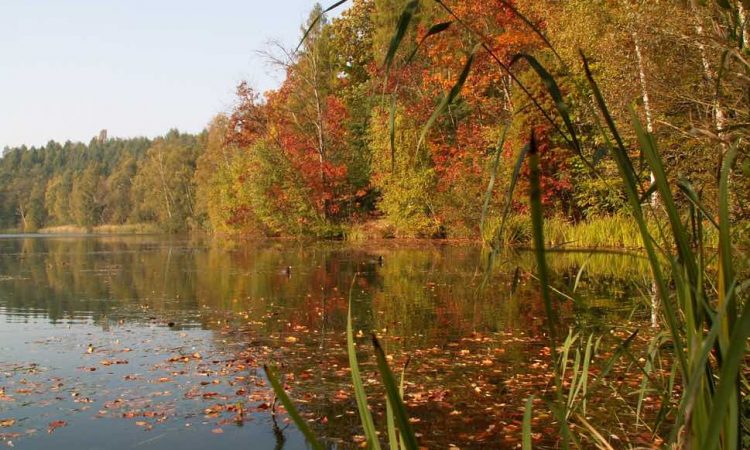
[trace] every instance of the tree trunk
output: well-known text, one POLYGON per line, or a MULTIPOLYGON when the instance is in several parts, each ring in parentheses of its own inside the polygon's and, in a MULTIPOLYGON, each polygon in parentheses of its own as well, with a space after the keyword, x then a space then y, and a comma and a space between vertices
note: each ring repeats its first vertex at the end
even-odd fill
MULTIPOLYGON (((318 61, 317 51, 313 51, 311 60, 313 72, 312 75, 312 85, 315 102, 315 107, 316 121, 315 126, 317 134, 317 150, 319 161, 319 172, 322 191, 327 192, 327 182, 325 174, 325 163, 326 159, 324 119, 324 114, 318 79, 319 78, 318 61)), ((328 218, 328 209, 329 200, 325 198, 323 208, 324 217, 328 218)))
POLYGON ((166 182, 165 176, 165 172, 163 164, 163 155, 160 150, 157 157, 160 179, 161 181, 165 205, 168 217, 171 223, 172 217, 171 204, 169 192, 166 182))
POLYGON ((738 10, 739 28, 741 33, 742 39, 742 45, 744 49, 750 47, 750 37, 747 33, 746 30, 747 16, 747 12, 744 8, 741 0, 738 4, 738 10))
POLYGON ((20 201, 18 205, 18 210, 21 217, 22 227, 22 231, 26 231, 28 229, 27 216, 23 207, 23 205, 20 201))
MULTIPOLYGON (((653 120, 653 116, 650 104, 650 99, 646 76, 646 70, 641 47, 640 39, 636 31, 632 31, 632 35, 633 39, 638 63, 639 75, 641 90, 646 119, 646 123, 647 131, 652 135, 654 131, 653 120)), ((649 197, 649 201, 652 206, 656 206, 658 203, 658 194, 655 190, 649 197)), ((652 186, 656 182, 653 172, 650 172, 650 182, 652 186)))
MULTIPOLYGON (((717 76, 711 65, 706 47, 703 41, 705 34, 701 19, 693 5, 694 18, 696 23, 695 28, 698 39, 698 46, 701 56, 704 73, 704 77, 709 85, 713 84, 717 76)), ((726 122, 725 115, 720 102, 719 92, 714 92, 713 106, 714 126, 718 135, 721 137, 725 128, 726 122)), ((726 146, 722 145, 722 148, 726 146)))

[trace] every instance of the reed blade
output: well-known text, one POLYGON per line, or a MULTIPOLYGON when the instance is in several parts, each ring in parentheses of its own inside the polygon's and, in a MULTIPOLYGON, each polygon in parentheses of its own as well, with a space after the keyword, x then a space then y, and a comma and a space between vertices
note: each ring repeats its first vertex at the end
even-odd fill
POLYGON ((428 133, 434 125, 438 118, 443 114, 459 95, 466 81, 471 70, 475 55, 475 51, 472 51, 467 60, 456 82, 434 111, 422 129, 415 152, 418 153, 424 142, 428 133))
POLYGON ((280 383, 279 382, 275 370, 264 364, 264 370, 269 381, 276 395, 282 403, 290 417, 312 448, 314 450, 325 450, 325 448, 317 439, 314 434, 310 429, 305 420, 301 417, 294 404, 288 396, 280 383))
POLYGON ((480 232, 484 229, 484 225, 489 207, 500 164, 501 157, 503 148, 505 144, 507 133, 511 123, 507 123, 503 129, 496 148, 490 176, 480 219, 480 232))
POLYGON ((306 40, 309 34, 323 17, 327 13, 331 11, 348 2, 350 0, 339 0, 332 5, 323 10, 322 13, 315 17, 303 34, 303 36, 297 46, 295 52, 299 51, 299 50, 306 40))
POLYGON ((404 8, 398 22, 396 31, 393 36, 389 45, 385 60, 386 78, 390 72, 394 58, 407 32, 414 15, 419 5, 419 0, 411 0, 404 8))
POLYGON ((356 279, 356 274, 350 287, 346 334, 347 336, 347 351, 355 397, 361 421, 369 448, 373 450, 380 450, 380 445, 372 417, 367 400, 367 396, 364 387, 360 373, 356 352, 352 322, 352 302, 353 290, 356 279))
POLYGON ((385 354, 377 338, 373 335, 372 340, 376 354, 378 369, 389 400, 393 409, 396 424, 405 448, 408 450, 419 450, 416 438, 408 419, 408 415, 404 404, 399 393, 399 388, 388 365, 385 354))
POLYGON ((419 42, 418 44, 406 60, 406 64, 409 64, 417 54, 419 50, 429 37, 440 33, 449 29, 453 22, 449 20, 448 22, 444 22, 433 25, 419 42))
POLYGON ((532 394, 527 400, 524 412, 522 427, 522 450, 531 450, 532 448, 531 423, 534 397, 532 394))

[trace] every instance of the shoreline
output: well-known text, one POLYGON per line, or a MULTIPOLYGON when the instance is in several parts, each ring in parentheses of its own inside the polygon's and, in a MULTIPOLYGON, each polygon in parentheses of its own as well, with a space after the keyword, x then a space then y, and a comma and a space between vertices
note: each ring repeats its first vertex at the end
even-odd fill
MULTIPOLYGON (((502 233, 498 234, 499 222, 490 224, 481 235, 467 237, 457 236, 424 237, 395 234, 389 225, 381 220, 346 225, 343 234, 335 237, 328 236, 302 235, 261 236, 256 233, 226 232, 189 231, 180 235, 200 236, 219 241, 234 242, 270 241, 337 242, 353 245, 397 245, 401 246, 430 244, 435 245, 474 245, 525 250, 532 249, 530 218, 517 215, 508 218, 502 233)), ((603 251, 638 252, 643 249, 640 232, 632 221, 618 215, 585 220, 577 223, 569 222, 565 217, 552 217, 545 220, 544 234, 547 251, 603 251)), ((101 225, 89 228, 72 225, 45 227, 33 232, 24 232, 17 229, 0 230, 0 237, 62 237, 170 235, 154 224, 140 223, 120 225, 101 225)), ((718 237, 709 226, 705 240, 706 247, 714 247, 718 237)), ((735 230, 743 230, 747 224, 736 224, 735 230)))

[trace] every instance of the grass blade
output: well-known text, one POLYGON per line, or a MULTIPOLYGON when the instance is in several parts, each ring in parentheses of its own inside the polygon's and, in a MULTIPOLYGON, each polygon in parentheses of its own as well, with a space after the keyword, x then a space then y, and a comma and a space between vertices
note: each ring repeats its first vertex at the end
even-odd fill
MULTIPOLYGON (((534 250, 537 263, 538 278, 540 283, 540 288, 547 318, 547 323, 551 350, 557 348, 557 328, 559 324, 559 318, 552 302, 550 291, 548 268, 546 262, 545 244, 543 231, 544 223, 540 174, 540 159, 535 135, 532 131, 528 149, 530 172, 530 179, 529 198, 531 209, 534 250)), ((570 449, 570 443, 575 440, 572 434, 566 419, 565 402, 562 395, 562 379, 555 370, 555 392, 557 403, 552 408, 558 419, 562 438, 562 449, 570 449)))
POLYGON ((352 324, 352 301, 353 289, 356 279, 356 274, 350 287, 349 298, 349 305, 347 319, 347 327, 346 331, 347 339, 347 351, 356 401, 360 417, 369 448, 373 450, 380 450, 380 445, 370 410, 367 402, 367 398, 362 381, 356 354, 356 349, 354 341, 354 336, 352 324))
POLYGON ((727 319, 728 323, 727 334, 732 333, 733 324, 736 319, 736 303, 728 293, 727 289, 731 286, 734 280, 734 272, 732 258, 732 251, 730 225, 729 201, 729 178, 731 170, 737 155, 737 148, 734 144, 730 148, 723 162, 721 171, 719 201, 719 236, 720 258, 720 301, 726 296, 729 302, 726 306, 727 310, 727 319))
POLYGON ((678 180, 678 186, 685 196, 695 207, 699 209, 705 218, 709 220, 714 227, 718 230, 720 227, 718 222, 714 219, 712 214, 710 214, 705 205, 701 202, 697 193, 690 182, 684 179, 678 180))
POLYGON ((576 129, 570 116, 570 111, 568 106, 554 77, 533 56, 523 53, 518 53, 512 60, 510 65, 511 67, 520 59, 526 60, 542 81, 553 100, 557 111, 562 119, 569 136, 567 136, 560 131, 563 137, 571 146, 573 150, 592 173, 599 175, 593 163, 588 160, 583 153, 583 148, 577 135, 576 129))
MULTIPOLYGON (((395 418, 393 412, 393 407, 389 398, 386 395, 386 411, 387 427, 389 439, 389 446, 391 450, 395 450, 404 449, 403 443, 400 442, 398 432, 395 425, 395 418)), ((410 360, 408 358, 402 369, 399 384, 399 397, 403 400, 405 372, 410 360)))
POLYGON ((471 70, 474 59, 475 53, 473 50, 467 59, 467 60, 458 79, 446 96, 445 95, 436 109, 435 109, 423 128, 419 138, 416 150, 417 154, 423 144, 427 134, 437 120, 445 111, 453 101, 457 98, 461 91, 471 70))
MULTIPOLYGON (((713 403, 706 433, 700 448, 704 450, 714 450, 718 447, 724 426, 724 420, 730 409, 730 402, 736 401, 740 368, 743 361, 747 344, 747 340, 750 335, 750 302, 746 302, 731 337, 729 346, 724 354, 717 390, 713 398, 713 403)), ((729 436, 723 436, 728 440, 726 448, 733 448, 737 445, 729 436)), ((734 433, 736 437, 737 426, 734 426, 734 433)), ((733 425, 736 425, 737 421, 732 419, 733 425)))
POLYGON ((487 39, 486 36, 472 28, 470 24, 463 20, 442 0, 433 0, 452 17, 465 29, 473 35, 480 43, 481 47, 485 50, 500 68, 523 92, 532 103, 536 109, 545 119, 569 144, 573 145, 570 141, 570 139, 560 128, 557 123, 543 106, 539 102, 524 83, 518 77, 503 61, 493 49, 494 44, 487 39))
POLYGON ((449 20, 448 22, 444 22, 433 25, 419 42, 418 44, 407 59, 406 64, 410 63, 416 55, 421 47, 424 43, 429 37, 440 33, 449 29, 453 22, 449 20))
POLYGON ((602 436, 600 432, 589 423, 584 417, 580 415, 576 415, 577 420, 589 431, 594 438, 594 440, 598 443, 597 448, 604 450, 615 450, 608 441, 602 436))
POLYGON ((400 17, 397 27, 396 32, 393 36, 389 46, 385 60, 386 72, 386 78, 390 72, 394 57, 404 38, 414 15, 419 5, 419 0, 411 0, 405 7, 400 17))
POLYGON ((532 394, 527 400, 525 408, 523 421, 522 426, 522 450, 532 450, 531 422, 534 396, 532 394))
POLYGON ((390 450, 399 450, 398 438, 398 434, 396 429, 394 416, 393 412, 393 408, 391 404, 390 399, 386 397, 386 417, 388 438, 389 446, 390 450))
POLYGON ((394 92, 392 95, 389 114, 389 135, 391 158, 391 173, 395 175, 396 167, 396 154, 395 135, 397 100, 396 95, 394 92))
MULTIPOLYGON (((690 283, 695 286, 697 282, 697 267, 695 263, 695 258, 690 248, 690 244, 686 230, 680 219, 677 206, 675 202, 663 164, 659 156, 653 136, 644 129, 634 109, 631 108, 632 123, 638 137, 642 153, 645 156, 658 188, 660 201, 662 202, 672 228, 672 235, 676 241, 679 257, 686 266, 690 283)), ((698 307, 694 302, 693 307, 698 307)))
POLYGON ((300 51, 299 50, 306 40, 309 34, 316 25, 323 17, 327 13, 335 9, 350 0, 340 0, 335 3, 324 10, 314 19, 310 25, 306 30, 303 35, 294 52, 300 51))
POLYGON ((497 231, 495 241, 496 248, 494 250, 495 252, 499 252, 499 248, 506 224, 511 212, 513 197, 522 168, 530 147, 526 144, 522 149, 517 158, 514 167, 511 177, 510 183, 507 194, 504 208, 500 225, 497 231))
POLYGON ((505 144, 507 132, 511 123, 509 122, 504 127, 497 146, 496 147, 496 153, 494 159, 490 178, 485 196, 485 200, 483 206, 480 221, 480 233, 482 232, 486 218, 494 187, 496 180, 503 148, 505 144))
MULTIPOLYGON (((402 369, 399 387, 399 397, 403 400, 404 395, 404 391, 405 373, 408 366, 410 362, 410 357, 408 357, 402 369)), ((399 442, 399 446, 400 450, 406 450, 404 442, 400 438, 399 442)))
POLYGON ((592 254, 591 253, 583 263, 577 272, 573 286, 572 291, 574 293, 576 292, 581 279, 583 273, 587 265, 591 258, 592 254))
POLYGON ((409 422, 405 407, 399 393, 399 389, 395 382, 392 372, 388 366, 385 354, 377 338, 373 335, 372 340, 376 354, 378 368, 389 400, 392 406, 396 424, 397 424, 404 447, 408 450, 418 450, 419 448, 413 431, 409 422))
POLYGON ((514 6, 513 2, 506 0, 500 0, 505 7, 509 9, 529 27, 547 46, 553 53, 560 62, 564 64, 564 60, 558 53, 554 47, 544 34, 539 27, 534 24, 530 19, 523 14, 514 6))
POLYGON ((622 178, 633 217, 638 225, 651 268, 658 294, 662 300, 661 304, 664 308, 668 326, 675 345, 675 352, 684 381, 688 384, 689 370, 680 331, 678 315, 673 306, 668 294, 668 286, 662 271, 662 265, 656 252, 654 243, 645 220, 638 192, 638 184, 633 167, 625 146, 607 106, 602 94, 591 72, 588 61, 581 52, 585 74, 593 93, 597 105, 617 145, 612 152, 622 178))
POLYGON ((268 366, 264 364, 264 370, 269 381, 276 395, 282 403, 290 417, 305 437, 313 450, 325 450, 325 448, 317 439, 308 426, 306 421, 301 417, 293 403, 286 393, 284 389, 279 382, 274 370, 268 366))
POLYGON ((511 67, 519 60, 523 59, 527 61, 531 67, 538 75, 547 89, 553 100, 556 108, 562 119, 568 131, 572 143, 575 149, 579 152, 581 147, 572 121, 570 117, 569 109, 564 99, 557 83, 552 75, 539 63, 537 59, 530 55, 523 53, 516 54, 511 62, 511 67))
POLYGON ((532 131, 528 152, 530 168, 530 189, 529 194, 531 210, 534 245, 534 251, 537 263, 538 276, 540 283, 541 292, 547 316, 548 327, 552 343, 552 348, 556 348, 558 319, 557 312, 553 306, 549 288, 549 276, 546 263, 545 254, 545 243, 543 230, 544 224, 542 203, 541 198, 542 198, 538 149, 535 135, 532 131))

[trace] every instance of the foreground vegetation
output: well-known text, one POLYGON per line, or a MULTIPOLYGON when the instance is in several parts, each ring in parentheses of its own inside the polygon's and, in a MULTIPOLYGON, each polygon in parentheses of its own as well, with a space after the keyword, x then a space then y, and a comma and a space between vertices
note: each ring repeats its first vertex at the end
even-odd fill
MULTIPOLYGON (((548 138, 533 125, 510 180, 506 207, 496 234, 496 243, 507 241, 506 232, 515 188, 521 180, 526 181, 532 240, 537 262, 536 276, 544 305, 554 383, 540 392, 543 408, 557 420, 560 447, 585 447, 612 448, 619 438, 601 433, 602 424, 591 423, 586 411, 588 400, 613 382, 615 362, 630 359, 643 373, 642 383, 632 391, 632 407, 637 411, 632 430, 644 425, 656 445, 671 448, 731 449, 746 448, 749 443, 745 405, 748 394, 746 357, 750 325, 749 281, 738 271, 737 244, 732 232, 733 196, 742 191, 731 182, 736 161, 747 148, 744 124, 729 132, 724 121, 728 109, 734 117, 746 114, 746 95, 728 107, 722 103, 722 76, 732 70, 749 71, 750 67, 743 57, 745 17, 744 4, 722 1, 712 5, 715 23, 733 31, 725 36, 720 72, 703 75, 715 78, 712 127, 700 131, 711 137, 705 148, 715 149, 717 175, 714 201, 705 202, 689 179, 671 180, 653 126, 642 75, 641 80, 646 124, 631 107, 628 125, 619 124, 583 51, 580 55, 583 82, 569 84, 587 100, 584 105, 574 104, 561 94, 560 84, 576 75, 568 71, 566 61, 535 25, 506 2, 501 2, 534 31, 553 53, 543 65, 536 57, 521 53, 512 59, 525 59, 544 85, 553 103, 545 106, 511 72, 511 76, 555 135, 573 149, 595 177, 602 177, 597 165, 586 159, 586 149, 597 140, 619 176, 613 192, 623 192, 628 221, 638 231, 653 277, 655 320, 665 330, 655 337, 645 354, 632 354, 631 344, 640 331, 635 329, 616 347, 606 350, 611 356, 599 365, 593 356, 601 352, 601 337, 572 328, 565 337, 559 309, 573 298, 550 284, 545 233, 545 213, 544 156, 548 138), (652 424, 640 419, 645 396, 660 396, 661 410, 652 424), (716 250, 707 249, 705 228, 712 229, 719 241, 716 250), (567 73, 555 75, 546 66, 562 65, 567 73), (633 140, 642 164, 639 170, 628 136, 633 140), (650 183, 643 183, 643 172, 648 173, 650 183), (522 178, 520 168, 528 169, 522 178)), ((377 338, 372 339, 387 398, 387 441, 391 449, 418 449, 400 393, 377 338)), ((359 372, 350 324, 347 330, 352 380, 368 447, 378 449, 381 439, 375 430, 359 372)), ((477 19, 464 17, 441 1, 436 1, 487 54, 494 55, 483 32, 476 31, 477 19)), ((270 381, 290 414, 314 448, 324 448, 298 414, 272 370, 266 369, 270 381)), ((424 126, 421 136, 427 136, 437 117, 445 112, 462 88, 475 59, 470 55, 461 76, 424 126)), ((413 0, 404 8, 385 61, 388 67, 421 3, 413 0)), ((540 407, 531 396, 525 403, 522 437, 523 448, 532 448, 532 409, 540 407)), ((632 31, 639 60, 641 51, 637 31, 632 31)), ((704 70, 711 68, 701 43, 704 70)), ((495 58, 501 72, 509 73, 500 58, 495 58)), ((493 178, 481 221, 491 197, 493 178)), ((392 122, 392 135, 398 132, 398 122, 392 122)), ((437 24, 431 30, 445 31, 446 26, 437 24)), ((702 33, 701 23, 694 27, 702 33)))

